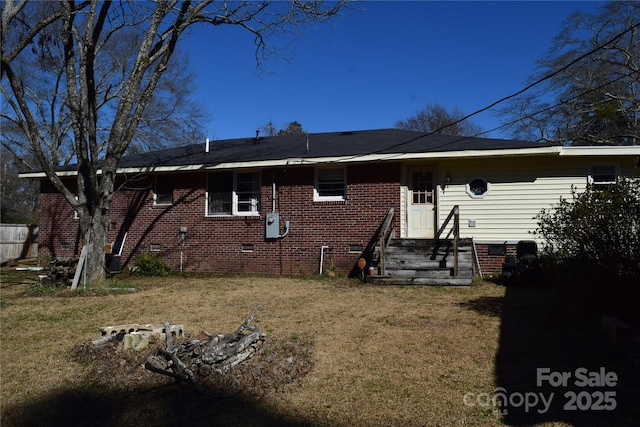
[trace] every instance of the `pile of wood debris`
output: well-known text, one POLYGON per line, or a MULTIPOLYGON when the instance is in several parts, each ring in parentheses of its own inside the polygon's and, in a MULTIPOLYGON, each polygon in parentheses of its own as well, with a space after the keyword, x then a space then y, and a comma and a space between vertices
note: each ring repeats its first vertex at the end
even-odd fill
POLYGON ((46 286, 50 285, 65 286, 71 285, 75 275, 79 260, 78 256, 66 259, 56 259, 52 260, 49 267, 43 270, 39 276, 39 282, 34 285, 39 286, 46 286))
MULTIPOLYGON (((249 316, 234 332, 227 334, 211 334, 203 331, 200 338, 185 341, 175 347, 172 343, 172 333, 166 333, 166 348, 159 347, 155 353, 147 357, 145 366, 148 370, 175 378, 179 380, 192 383, 198 389, 202 389, 194 374, 195 369, 202 376, 207 376, 214 372, 222 373, 242 362, 254 356, 264 343, 266 336, 257 326, 249 326, 254 318, 258 305, 256 305, 249 316)), ((170 324, 165 322, 165 330, 170 330, 170 324)))
MULTIPOLYGON (((174 325, 165 322, 163 331, 169 331, 161 336, 154 334, 142 351, 137 351, 132 347, 125 349, 124 342, 127 331, 114 331, 90 342, 75 347, 72 354, 76 360, 89 366, 95 373, 95 377, 99 377, 119 388, 128 381, 140 383, 147 382, 149 386, 159 383, 149 377, 149 373, 160 374, 181 383, 189 383, 199 391, 213 387, 217 389, 242 388, 252 394, 262 394, 268 389, 277 389, 308 373, 312 369, 311 341, 297 339, 293 342, 267 340, 267 335, 252 323, 258 306, 256 305, 244 322, 233 332, 225 334, 214 334, 204 331, 194 337, 181 337, 171 331, 175 331, 174 325), (120 375, 124 368, 128 375, 120 375)), ((132 389, 136 385, 130 384, 123 388, 132 389)))

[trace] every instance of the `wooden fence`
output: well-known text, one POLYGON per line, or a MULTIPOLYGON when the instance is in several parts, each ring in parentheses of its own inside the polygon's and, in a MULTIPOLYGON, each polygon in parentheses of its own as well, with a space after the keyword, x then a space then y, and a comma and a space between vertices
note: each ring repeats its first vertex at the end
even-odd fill
POLYGON ((30 256, 37 256, 37 245, 34 241, 37 234, 37 226, 25 224, 0 224, 0 260, 4 261, 29 257, 30 256))

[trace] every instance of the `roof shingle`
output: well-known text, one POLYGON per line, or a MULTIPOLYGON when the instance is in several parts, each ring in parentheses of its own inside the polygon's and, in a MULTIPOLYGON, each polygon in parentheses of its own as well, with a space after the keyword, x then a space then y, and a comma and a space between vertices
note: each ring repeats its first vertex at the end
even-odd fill
POLYGON ((224 163, 272 161, 293 158, 307 160, 330 157, 363 156, 373 154, 393 154, 443 152, 473 150, 485 150, 539 148, 551 145, 532 142, 432 134, 392 129, 321 133, 253 138, 246 138, 211 141, 209 152, 205 152, 205 142, 188 146, 126 156, 121 159, 120 168, 202 165, 207 166, 224 163))

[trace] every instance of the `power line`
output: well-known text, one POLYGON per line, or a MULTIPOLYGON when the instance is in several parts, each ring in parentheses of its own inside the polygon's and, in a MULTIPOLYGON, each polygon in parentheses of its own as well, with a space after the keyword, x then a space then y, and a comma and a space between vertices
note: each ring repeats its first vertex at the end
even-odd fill
POLYGON ((512 94, 502 98, 485 107, 478 110, 452 123, 446 125, 427 134, 428 135, 438 132, 446 128, 457 124, 474 116, 490 109, 501 103, 520 95, 541 83, 552 78, 571 67, 575 64, 590 56, 600 50, 617 41, 629 32, 640 26, 640 21, 615 36, 610 40, 581 55, 569 63, 557 70, 543 77, 520 90, 512 94))
POLYGON ((492 129, 477 133, 468 137, 477 137, 512 125, 522 120, 531 118, 535 116, 552 110, 591 93, 597 91, 632 75, 637 73, 637 71, 633 71, 622 75, 612 80, 595 87, 589 89, 557 103, 521 117, 506 123, 504 123, 492 129))
MULTIPOLYGON (((520 90, 512 94, 502 98, 453 122, 405 141, 365 155, 377 154, 409 144, 421 138, 435 134, 447 128, 458 124, 470 118, 488 110, 508 100, 516 97, 538 85, 552 78, 568 69, 577 63, 621 39, 625 34, 634 30, 640 26, 640 22, 638 22, 613 37, 608 41, 579 56, 561 68, 539 79, 520 90)), ((599 89, 635 73, 635 71, 592 89, 582 94, 561 102, 555 105, 536 112, 524 117, 529 118, 551 109, 569 102, 574 99, 599 89)), ((471 136, 465 136, 433 148, 440 148, 471 138, 500 129, 519 121, 519 119, 497 127, 491 130, 482 132, 471 136)), ((363 154, 353 156, 347 159, 351 160, 366 156, 363 154)))

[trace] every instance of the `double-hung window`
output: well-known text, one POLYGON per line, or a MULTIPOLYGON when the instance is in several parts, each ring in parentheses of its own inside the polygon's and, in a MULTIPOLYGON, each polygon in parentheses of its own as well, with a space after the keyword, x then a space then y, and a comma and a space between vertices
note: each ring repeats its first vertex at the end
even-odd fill
POLYGON ((315 172, 314 201, 344 201, 346 198, 346 186, 345 169, 342 167, 328 167, 326 168, 317 168, 315 172))
POLYGON ((261 176, 260 172, 242 172, 223 171, 219 172, 209 172, 207 178, 207 216, 238 215, 259 215, 260 204, 261 176))
POLYGON ((173 201, 174 177, 171 175, 155 175, 154 192, 154 205, 172 205, 173 201))

